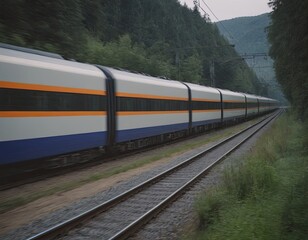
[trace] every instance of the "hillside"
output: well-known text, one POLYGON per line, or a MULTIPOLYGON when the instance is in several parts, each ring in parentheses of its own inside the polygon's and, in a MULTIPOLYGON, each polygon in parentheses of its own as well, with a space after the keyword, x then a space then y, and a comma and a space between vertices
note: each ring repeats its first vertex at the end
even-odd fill
POLYGON ((262 52, 268 52, 269 46, 267 39, 267 35, 266 30, 270 23, 270 19, 269 14, 262 14, 262 15, 251 17, 244 17, 236 18, 229 20, 220 21, 217 25, 221 33, 228 39, 236 45, 236 50, 241 53, 262 52), (222 23, 225 27, 231 33, 231 37, 230 35, 219 23, 222 23))
MULTIPOLYGON (((224 37, 225 37, 231 42, 235 44, 235 48, 237 52, 241 55, 256 53, 261 55, 264 53, 268 54, 270 46, 267 37, 267 29, 270 24, 270 18, 269 14, 262 14, 262 15, 251 17, 244 17, 236 18, 229 20, 225 20, 217 23, 217 27, 224 37)), ((252 68, 253 68, 259 79, 265 86, 268 86, 268 95, 282 101, 286 101, 276 80, 273 65, 273 61, 270 57, 266 56, 261 56, 259 57, 251 57, 246 59, 247 64, 252 68)))
POLYGON ((101 0, 83 1, 69 0, 37 1, 16 0, 3 2, 0 9, 0 42, 59 53, 69 59, 73 58, 79 61, 99 64, 107 66, 118 67, 158 76, 164 76, 168 78, 205 85, 211 85, 211 79, 215 78, 215 86, 221 88, 227 88, 231 90, 264 94, 264 87, 259 83, 256 74, 242 61, 237 61, 235 65, 229 62, 234 59, 239 59, 237 53, 221 35, 215 25, 203 18, 198 9, 190 9, 182 5, 176 0, 133 0, 129 1, 123 0, 101 0), (215 64, 215 72, 210 69, 215 64))

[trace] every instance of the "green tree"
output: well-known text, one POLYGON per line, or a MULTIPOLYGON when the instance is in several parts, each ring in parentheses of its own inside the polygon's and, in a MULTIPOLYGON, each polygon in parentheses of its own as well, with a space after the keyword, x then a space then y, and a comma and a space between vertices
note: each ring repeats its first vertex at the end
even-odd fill
POLYGON ((196 83, 200 84, 204 84, 202 77, 202 62, 199 55, 197 54, 195 54, 185 59, 183 63, 180 66, 180 80, 188 82, 196 83))
POLYGON ((91 34, 92 35, 100 39, 103 39, 103 32, 106 31, 106 22, 107 22, 106 18, 106 14, 101 3, 101 0, 89 0, 85 1, 82 1, 81 3, 83 19, 83 23, 85 27, 91 34))
POLYGON ((34 1, 30 0, 26 0, 26 7, 25 11, 27 12, 29 21, 31 22, 31 28, 29 34, 26 39, 30 44, 39 48, 52 48, 52 50, 67 56, 78 57, 78 50, 84 43, 84 28, 82 22, 83 18, 81 13, 80 2, 79 0, 55 0, 51 1, 41 0, 34 1))
POLYGON ((5 43, 9 43, 21 46, 26 46, 25 38, 28 34, 29 29, 31 26, 28 19, 26 12, 24 11, 25 7, 25 0, 12 0, 10 1, 2 1, 0 9, 0 41, 5 43))
POLYGON ((272 44, 270 51, 270 55, 274 59, 274 63, 277 79, 280 83, 287 98, 298 112, 300 117, 303 119, 307 119, 308 115, 307 107, 308 95, 308 47, 308 21, 307 17, 308 9, 308 2, 299 0, 290 1, 284 0, 273 0, 270 3, 274 10, 271 16, 272 20, 272 24, 269 29, 269 39, 272 44))

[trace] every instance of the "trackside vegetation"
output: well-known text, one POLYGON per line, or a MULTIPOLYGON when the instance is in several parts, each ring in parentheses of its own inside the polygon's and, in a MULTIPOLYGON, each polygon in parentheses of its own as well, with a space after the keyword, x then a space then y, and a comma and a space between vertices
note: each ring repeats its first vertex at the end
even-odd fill
POLYGON ((287 114, 275 122, 271 129, 259 139, 255 148, 239 163, 226 167, 221 185, 201 195, 195 205, 199 220, 199 224, 195 232, 188 239, 264 239, 304 239, 308 234, 308 151, 305 147, 305 134, 303 124, 297 121, 291 115, 287 114))

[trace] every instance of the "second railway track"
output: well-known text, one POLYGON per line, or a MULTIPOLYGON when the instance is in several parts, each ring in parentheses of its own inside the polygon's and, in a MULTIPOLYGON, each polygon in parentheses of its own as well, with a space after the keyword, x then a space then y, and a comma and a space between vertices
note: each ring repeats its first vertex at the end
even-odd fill
POLYGON ((75 239, 79 237, 91 239, 97 238, 102 239, 123 239, 127 238, 137 231, 145 224, 172 202, 174 201, 211 170, 210 169, 218 163, 224 158, 280 114, 280 111, 275 113, 257 123, 222 141, 179 164, 148 180, 112 199, 106 202, 102 203, 86 212, 53 227, 28 239, 50 239, 62 236, 66 239, 75 239))

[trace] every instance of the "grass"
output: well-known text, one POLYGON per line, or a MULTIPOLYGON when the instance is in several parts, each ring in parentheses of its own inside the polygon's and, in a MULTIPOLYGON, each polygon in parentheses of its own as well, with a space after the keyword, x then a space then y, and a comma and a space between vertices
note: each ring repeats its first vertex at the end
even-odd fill
POLYGON ((266 134, 260 138, 254 150, 239 164, 231 166, 225 170, 222 184, 209 192, 202 194, 196 203, 196 210, 199 217, 199 225, 188 239, 248 239, 305 239, 308 235, 308 161, 307 150, 304 144, 307 132, 302 125, 288 115, 280 118, 266 134))
POLYGON ((229 136, 246 127, 257 120, 253 120, 244 124, 226 129, 219 134, 215 134, 210 137, 205 137, 201 139, 197 140, 192 139, 189 143, 184 143, 180 144, 176 147, 170 147, 151 156, 145 157, 141 159, 131 163, 124 163, 123 165, 106 170, 99 173, 95 173, 83 179, 76 180, 71 182, 61 183, 54 187, 50 187, 43 190, 38 191, 34 191, 28 194, 24 194, 6 199, 0 201, 0 214, 11 210, 18 207, 22 206, 39 199, 45 197, 69 191, 82 186, 88 183, 94 182, 103 179, 138 168, 150 163, 166 158, 172 157, 176 155, 180 154, 192 149, 199 147, 208 143, 213 142, 225 137, 229 136))

